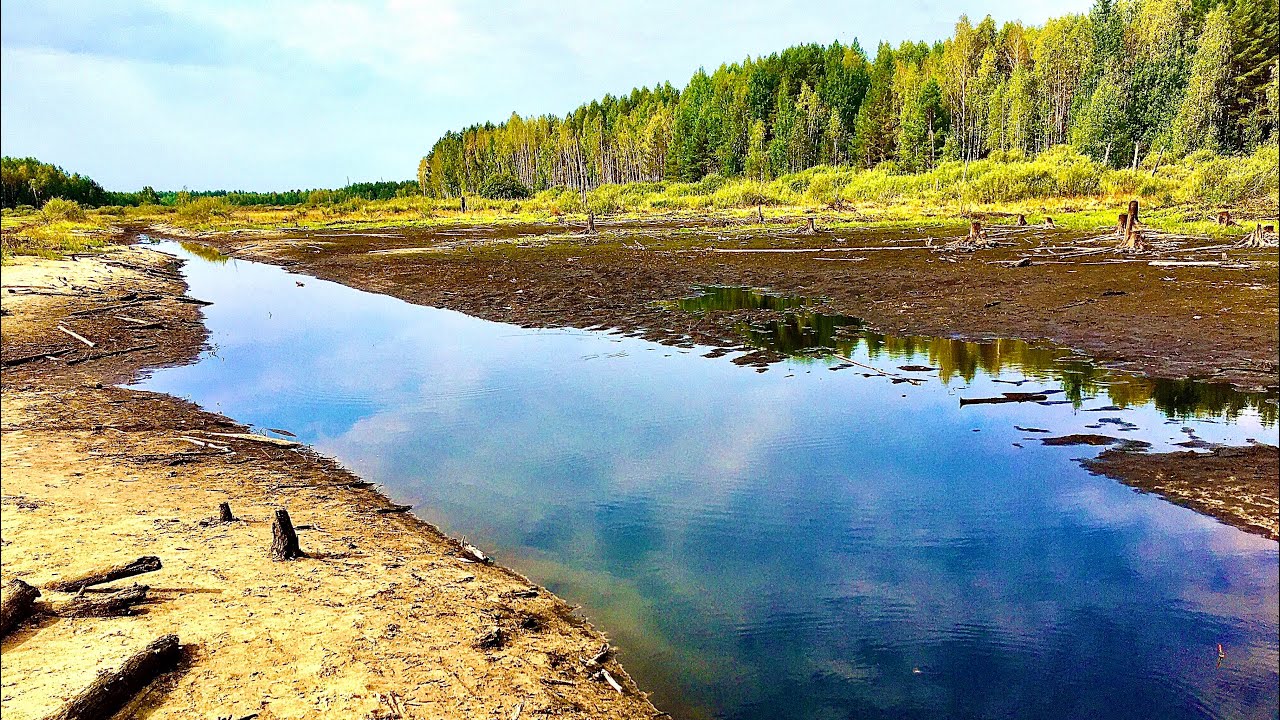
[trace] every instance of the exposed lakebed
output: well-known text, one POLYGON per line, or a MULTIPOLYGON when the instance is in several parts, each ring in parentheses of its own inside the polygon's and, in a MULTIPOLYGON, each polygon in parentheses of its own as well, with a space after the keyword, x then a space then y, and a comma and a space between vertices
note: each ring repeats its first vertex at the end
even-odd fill
POLYGON ((214 302, 205 310, 212 348, 194 365, 156 371, 143 386, 185 397, 260 428, 284 428, 340 460, 451 534, 462 535, 583 608, 621 645, 623 662, 660 707, 679 714, 744 718, 909 717, 1273 717, 1277 703, 1277 545, 1083 470, 1073 458, 1093 456, 1098 447, 1043 445, 1046 436, 1107 435, 1169 451, 1194 438, 1206 443, 1277 442, 1274 399, 1196 383, 1158 382, 1106 372, 1060 349, 1017 341, 979 343, 876 335, 853 320, 809 312, 803 302, 740 289, 702 288, 671 312, 726 311, 756 303, 780 317, 743 327, 746 344, 797 355, 752 372, 704 348, 676 348, 604 331, 531 330, 401 301, 243 261, 222 262, 165 243, 161 249, 184 257, 192 296, 214 302), (1045 393, 1042 401, 961 406, 960 399, 997 398, 1009 392, 1045 393))

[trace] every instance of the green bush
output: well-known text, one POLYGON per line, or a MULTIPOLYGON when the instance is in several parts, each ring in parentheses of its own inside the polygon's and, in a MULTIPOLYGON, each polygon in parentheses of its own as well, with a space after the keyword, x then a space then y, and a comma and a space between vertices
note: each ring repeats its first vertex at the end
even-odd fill
POLYGON ((46 202, 40 211, 45 222, 66 221, 82 221, 86 218, 84 209, 76 201, 59 198, 53 198, 46 202))
POLYGON ((479 195, 488 199, 503 200, 524 199, 532 196, 532 191, 518 179, 509 174, 499 174, 488 177, 481 185, 478 190, 479 195))

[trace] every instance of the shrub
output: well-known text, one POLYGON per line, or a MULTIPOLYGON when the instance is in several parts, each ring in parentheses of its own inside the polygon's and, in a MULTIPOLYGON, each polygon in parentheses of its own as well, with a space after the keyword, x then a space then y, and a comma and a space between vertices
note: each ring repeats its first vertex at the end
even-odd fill
POLYGON ((531 197, 532 193, 529 187, 523 184, 520 180, 509 174, 501 174, 488 177, 481 185, 478 190, 479 195, 488 199, 500 199, 504 200, 523 199, 531 197))
POLYGON ((66 221, 82 221, 86 218, 84 210, 76 201, 59 198, 53 198, 46 202, 42 208, 41 213, 45 222, 66 221))

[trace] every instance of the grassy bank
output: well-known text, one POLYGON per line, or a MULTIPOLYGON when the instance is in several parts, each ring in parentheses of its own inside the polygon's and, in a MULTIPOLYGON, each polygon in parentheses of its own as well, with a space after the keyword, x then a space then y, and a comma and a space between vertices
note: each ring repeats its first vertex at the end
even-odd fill
POLYGON ((1113 225, 1117 212, 1133 197, 1143 203, 1143 222, 1158 229, 1215 236, 1242 234, 1253 226, 1222 227, 1215 222, 1217 210, 1228 209, 1241 220, 1275 220, 1280 196, 1280 149, 1267 144, 1248 156, 1226 157, 1203 152, 1157 167, 1115 170, 1063 146, 1029 159, 1009 154, 969 163, 947 162, 926 173, 902 174, 889 165, 869 170, 821 166, 767 181, 709 176, 696 183, 658 182, 600 186, 585 194, 569 188, 552 188, 525 199, 507 200, 468 196, 464 213, 459 198, 400 197, 383 200, 350 199, 283 206, 241 206, 218 197, 197 197, 178 204, 84 210, 72 203, 50 202, 43 210, 4 213, 5 254, 53 255, 79 251, 103 243, 113 230, 126 223, 167 225, 195 231, 330 227, 358 229, 397 226, 474 225, 565 220, 578 223, 588 210, 601 217, 682 217, 711 215, 744 219, 755 215, 759 206, 767 219, 817 212, 828 227, 962 227, 970 217, 1000 218, 1024 213, 1033 225, 1051 217, 1059 227, 1086 230, 1113 225))

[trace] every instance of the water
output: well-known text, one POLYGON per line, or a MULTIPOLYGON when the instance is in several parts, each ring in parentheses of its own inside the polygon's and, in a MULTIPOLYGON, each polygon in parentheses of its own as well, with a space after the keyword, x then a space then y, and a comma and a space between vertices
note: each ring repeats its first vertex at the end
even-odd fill
POLYGON ((161 249, 184 257, 192 295, 215 303, 205 309, 213 347, 194 365, 157 371, 141 386, 185 397, 259 427, 285 428, 344 463, 449 532, 466 538, 577 604, 622 647, 622 661, 660 707, 683 717, 766 718, 1277 718, 1278 545, 1082 470, 1071 458, 1092 456, 1097 447, 1047 447, 1015 426, 1050 429, 1055 434, 1100 432, 1169 449, 1192 433, 1210 442, 1277 441, 1273 400, 1185 383, 1173 389, 1102 371, 1052 348, 1008 342, 983 344, 876 336, 853 322, 833 322, 829 342, 851 361, 926 380, 899 384, 837 360, 794 357, 758 373, 697 349, 678 349, 608 333, 563 329, 529 330, 399 301, 243 261, 215 262, 166 243, 161 249), (958 399, 1042 388, 1069 402, 965 406, 958 399), (899 371, 909 363, 938 370, 899 371), (1098 422, 1113 417, 1137 427, 1098 422))

